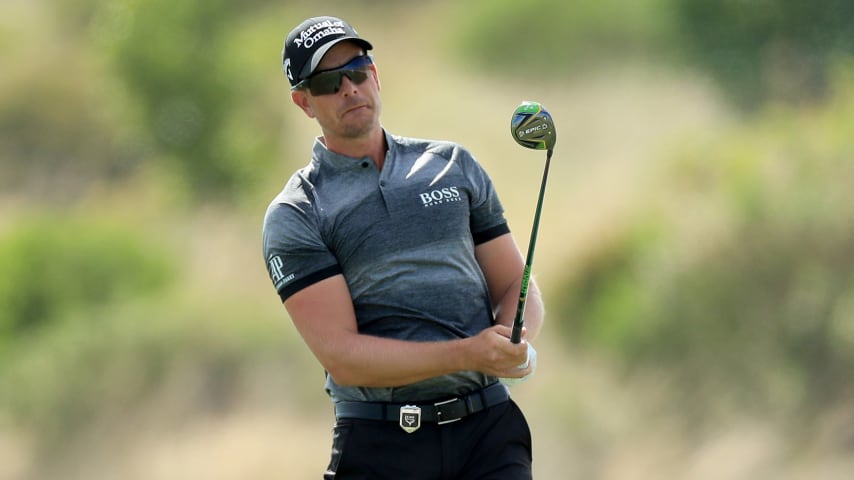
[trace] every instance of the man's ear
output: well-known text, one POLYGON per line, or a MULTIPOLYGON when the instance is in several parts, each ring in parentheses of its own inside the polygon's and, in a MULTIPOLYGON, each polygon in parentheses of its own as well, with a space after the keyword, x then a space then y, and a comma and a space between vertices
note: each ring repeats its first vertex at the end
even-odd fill
POLYGON ((371 64, 369 68, 372 70, 374 79, 377 86, 377 90, 380 91, 381 89, 381 84, 379 78, 378 72, 375 64, 371 64))
POLYGON ((291 93, 292 100, 294 104, 301 108, 309 118, 315 118, 313 110, 308 100, 308 96, 304 91, 300 90, 293 90, 291 93))

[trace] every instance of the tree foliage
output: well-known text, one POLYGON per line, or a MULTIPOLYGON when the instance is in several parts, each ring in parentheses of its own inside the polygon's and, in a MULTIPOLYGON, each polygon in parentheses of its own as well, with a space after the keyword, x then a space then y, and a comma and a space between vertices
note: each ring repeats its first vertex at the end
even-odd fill
POLYGON ((796 101, 820 98, 827 93, 828 72, 839 58, 854 55, 854 3, 846 0, 724 0, 647 0, 628 2, 609 0, 600 2, 531 0, 512 1, 503 0, 460 3, 447 49, 455 51, 462 50, 463 60, 494 71, 525 78, 560 78, 568 74, 578 74, 599 64, 642 61, 694 68, 714 78, 734 104, 746 110, 753 110, 769 100, 796 101))
POLYGON ((854 262, 854 202, 849 183, 854 176, 854 144, 850 140, 850 128, 854 123, 854 98, 850 73, 839 75, 834 102, 806 116, 795 110, 771 112, 754 126, 696 149, 685 149, 675 156, 665 181, 680 188, 666 204, 653 207, 641 219, 591 253, 564 290, 567 296, 557 316, 568 319, 565 332, 575 343, 606 351, 633 368, 652 367, 671 374, 679 393, 699 417, 734 407, 760 412, 809 413, 850 401, 854 358, 854 262))
POLYGON ((692 64, 700 66, 712 74, 736 103, 749 108, 755 108, 767 100, 799 101, 823 97, 827 93, 829 73, 834 61, 840 56, 854 56, 854 3, 847 0, 776 0, 756 1, 734 0, 675 0, 678 36, 692 64))
POLYGON ((157 149, 175 164, 175 170, 192 190, 208 195, 215 194, 228 196, 244 182, 242 162, 264 161, 260 159, 234 158, 238 152, 225 142, 229 119, 241 100, 240 73, 227 55, 235 18, 240 12, 240 5, 222 0, 196 1, 147 0, 131 2, 125 15, 128 19, 123 32, 114 39, 113 61, 120 78, 129 89, 141 113, 143 128, 155 142, 157 149))
POLYGON ((0 164, 4 169, 0 188, 46 200, 75 201, 94 185, 125 180, 130 176, 153 167, 170 178, 186 197, 196 200, 222 199, 230 202, 258 185, 266 169, 276 161, 283 116, 271 83, 285 89, 277 62, 282 27, 267 12, 273 3, 263 0, 248 2, 203 1, 121 0, 112 2, 39 0, 47 9, 32 8, 38 26, 11 28, 2 34, 10 42, 22 47, 8 52, 11 66, 0 79, 0 164))
POLYGON ((519 77, 552 77, 610 61, 624 61, 632 57, 650 55, 665 43, 670 25, 662 0, 643 0, 628 2, 605 0, 599 2, 534 0, 480 0, 459 3, 451 27, 447 48, 462 56, 464 61, 504 75, 519 77))
POLYGON ((0 238, 0 268, 3 272, 0 282, 0 354, 4 344, 11 344, 38 333, 78 311, 93 310, 110 303, 140 297, 164 287, 173 274, 172 262, 166 255, 129 231, 97 223, 50 218, 29 221, 0 238))

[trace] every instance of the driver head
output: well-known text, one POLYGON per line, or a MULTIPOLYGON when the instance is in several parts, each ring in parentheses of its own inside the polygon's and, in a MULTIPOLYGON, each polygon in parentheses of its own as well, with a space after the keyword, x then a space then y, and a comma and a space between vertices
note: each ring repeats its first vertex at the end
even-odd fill
POLYGON ((515 141, 526 148, 541 150, 553 150, 556 140, 556 134, 553 120, 550 114, 537 102, 524 101, 517 107, 511 120, 511 133, 515 141))

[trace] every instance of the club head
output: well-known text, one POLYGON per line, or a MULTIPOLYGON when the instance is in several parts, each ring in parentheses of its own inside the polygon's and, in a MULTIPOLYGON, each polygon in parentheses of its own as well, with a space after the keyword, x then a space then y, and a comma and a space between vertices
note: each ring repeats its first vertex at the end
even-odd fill
POLYGON ((511 120, 511 133, 515 141, 526 148, 551 151, 554 147, 556 142, 556 132, 551 115, 537 102, 523 101, 516 109, 511 120))

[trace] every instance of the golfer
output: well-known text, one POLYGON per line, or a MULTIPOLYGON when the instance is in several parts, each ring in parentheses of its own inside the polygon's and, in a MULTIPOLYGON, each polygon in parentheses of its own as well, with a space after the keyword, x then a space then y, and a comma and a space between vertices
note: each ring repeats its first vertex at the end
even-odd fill
POLYGON ((326 372, 325 388, 333 403, 336 418, 326 479, 466 479, 531 479, 531 435, 526 420, 505 385, 532 375, 536 353, 529 344, 540 328, 544 314, 539 289, 531 282, 525 319, 527 328, 520 344, 509 341, 525 262, 510 232, 501 204, 489 176, 471 154, 457 143, 402 137, 387 131, 381 123, 380 83, 377 66, 368 52, 374 47, 343 20, 332 16, 306 19, 287 35, 282 54, 284 71, 290 83, 292 102, 321 127, 308 164, 293 175, 265 213, 262 244, 269 275, 295 327, 326 372))

